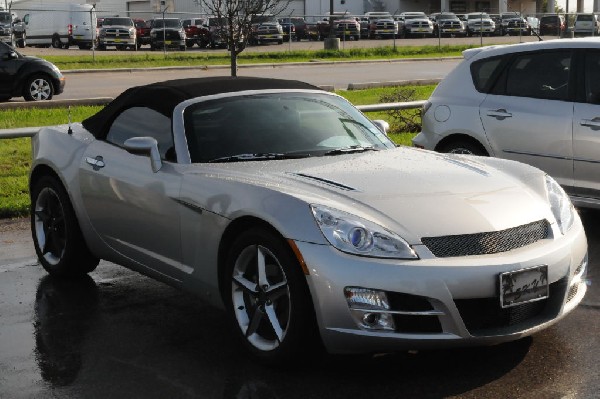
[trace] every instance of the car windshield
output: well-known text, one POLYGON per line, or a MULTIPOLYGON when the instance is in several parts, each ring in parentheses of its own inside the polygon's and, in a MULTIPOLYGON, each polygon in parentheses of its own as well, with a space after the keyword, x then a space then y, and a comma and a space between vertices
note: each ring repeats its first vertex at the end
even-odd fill
POLYGON ((127 18, 105 18, 103 21, 103 26, 119 25, 122 26, 133 26, 133 23, 131 19, 127 18))
POLYGON ((209 18, 208 25, 208 26, 213 27, 222 26, 226 26, 227 24, 227 20, 224 18, 209 18))
POLYGON ((468 17, 468 19, 488 19, 490 18, 489 15, 485 14, 469 14, 468 17))
POLYGON ((272 15, 257 15, 252 17, 251 22, 254 24, 258 24, 268 22, 277 22, 277 19, 272 15))
POLYGON ((154 27, 157 28, 164 28, 162 27, 171 28, 179 28, 181 25, 181 21, 177 19, 158 19, 154 21, 154 27), (164 21, 164 25, 163 26, 163 21, 164 21))
POLYGON ((405 15, 404 18, 407 19, 421 19, 426 18, 425 14, 415 14, 413 15, 405 15))
POLYGON ((436 18, 439 20, 450 20, 457 19, 457 16, 454 14, 441 14, 436 18))
POLYGON ((238 96, 196 103, 185 109, 184 116, 186 137, 192 162, 196 163, 222 161, 226 162, 233 161, 292 158, 344 154, 342 153, 391 148, 395 146, 386 135, 359 111, 342 98, 326 94, 314 93, 276 93, 238 96))
POLYGON ((10 23, 12 19, 10 15, 11 14, 5 13, 1 13, 0 16, 0 23, 10 23))
POLYGON ((577 15, 576 20, 577 21, 591 21, 593 20, 593 16, 591 15, 577 15))

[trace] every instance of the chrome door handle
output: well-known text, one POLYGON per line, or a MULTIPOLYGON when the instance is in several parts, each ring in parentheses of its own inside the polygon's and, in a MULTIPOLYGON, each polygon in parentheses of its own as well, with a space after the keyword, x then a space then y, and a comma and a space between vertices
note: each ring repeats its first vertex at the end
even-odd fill
POLYGON ((600 128, 600 117, 596 117, 590 120, 589 119, 585 119, 581 120, 580 125, 583 126, 595 128, 600 128))
POLYGON ((507 112, 505 109, 500 109, 496 110, 488 110, 487 115, 488 116, 493 117, 499 120, 503 120, 503 119, 512 117, 512 113, 507 112))
POLYGON ((97 171, 105 166, 105 164, 102 156, 99 155, 94 158, 88 157, 86 157, 85 161, 90 165, 93 167, 94 171, 97 171))

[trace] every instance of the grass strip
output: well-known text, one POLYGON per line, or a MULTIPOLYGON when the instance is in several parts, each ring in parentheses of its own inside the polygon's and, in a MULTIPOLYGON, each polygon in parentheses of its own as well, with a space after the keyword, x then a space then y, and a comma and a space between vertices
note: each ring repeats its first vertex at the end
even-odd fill
MULTIPOLYGON (((308 50, 265 52, 244 52, 239 55, 238 64, 304 62, 328 61, 371 60, 413 58, 423 58, 461 56, 462 51, 478 46, 470 45, 447 45, 443 46, 421 46, 360 48, 335 51, 331 50, 308 50)), ((103 55, 97 53, 94 57, 90 55, 74 56, 45 56, 44 58, 56 64, 61 70, 84 69, 133 68, 176 66, 201 66, 230 65, 230 59, 229 54, 225 52, 215 53, 180 53, 176 52, 164 54, 160 53, 152 54, 103 55)))

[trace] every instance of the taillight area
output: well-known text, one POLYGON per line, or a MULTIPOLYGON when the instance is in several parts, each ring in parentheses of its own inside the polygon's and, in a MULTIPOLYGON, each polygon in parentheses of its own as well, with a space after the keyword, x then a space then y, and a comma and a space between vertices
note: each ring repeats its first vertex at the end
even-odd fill
POLYGON ((431 108, 432 104, 431 102, 427 101, 423 104, 423 105, 421 109, 421 117, 423 118, 426 112, 431 108))
POLYGON ((68 35, 72 35, 73 31, 73 27, 72 24, 69 24, 68 27, 68 35))

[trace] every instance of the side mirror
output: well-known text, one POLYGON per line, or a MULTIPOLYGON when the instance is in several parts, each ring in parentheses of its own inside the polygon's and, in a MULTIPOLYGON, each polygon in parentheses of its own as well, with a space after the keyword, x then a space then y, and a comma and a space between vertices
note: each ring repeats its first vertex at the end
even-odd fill
POLYGON ((4 54, 2 58, 7 61, 9 60, 16 59, 18 58, 18 54, 16 52, 12 51, 9 52, 4 54))
POLYGON ((162 163, 157 141, 151 137, 136 137, 128 139, 124 143, 124 148, 129 152, 133 154, 144 155, 149 156, 152 169, 154 173, 158 172, 162 167, 162 163))
POLYGON ((389 129, 389 123, 384 120, 375 120, 371 121, 377 126, 379 130, 381 130, 386 136, 389 129))

